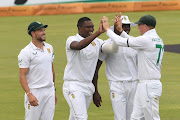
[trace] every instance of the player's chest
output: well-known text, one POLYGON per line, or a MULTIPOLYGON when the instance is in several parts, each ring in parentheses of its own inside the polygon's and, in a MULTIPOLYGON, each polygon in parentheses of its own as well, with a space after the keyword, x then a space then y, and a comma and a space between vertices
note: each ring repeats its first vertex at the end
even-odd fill
POLYGON ((80 51, 80 54, 85 58, 90 59, 95 58, 99 56, 99 50, 100 48, 98 42, 94 41, 92 41, 89 45, 80 51))
POLYGON ((38 49, 31 51, 30 62, 32 64, 45 64, 53 61, 53 55, 52 51, 48 48, 44 48, 44 50, 40 50, 38 49))

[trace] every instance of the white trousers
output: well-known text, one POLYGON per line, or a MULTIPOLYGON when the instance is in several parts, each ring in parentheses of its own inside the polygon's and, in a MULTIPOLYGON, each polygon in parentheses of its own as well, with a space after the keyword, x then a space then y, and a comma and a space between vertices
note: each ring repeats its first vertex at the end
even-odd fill
POLYGON ((93 93, 94 93, 95 89, 93 84, 91 83, 93 82, 85 82, 69 81, 65 81, 63 85, 63 93, 66 100, 70 108, 70 113, 69 120, 87 120, 88 118, 88 116, 87 111, 91 102, 93 93))
POLYGON ((130 118, 133 108, 133 103, 136 90, 138 82, 138 80, 134 81, 116 81, 118 82, 113 81, 109 81, 110 90, 110 94, 112 106, 114 113, 114 120, 130 120, 130 118))
POLYGON ((25 93, 25 100, 24 104, 25 108, 25 120, 53 120, 55 109, 55 90, 53 85, 52 87, 42 88, 35 89, 31 89, 32 94, 36 97, 39 102, 39 105, 34 107, 35 106, 30 106, 30 104, 28 100, 28 97, 25 93))
POLYGON ((158 80, 147 80, 149 81, 144 81, 139 83, 137 89, 134 101, 134 107, 133 112, 131 116, 131 120, 160 120, 159 111, 159 99, 162 93, 162 85, 160 81, 158 80))

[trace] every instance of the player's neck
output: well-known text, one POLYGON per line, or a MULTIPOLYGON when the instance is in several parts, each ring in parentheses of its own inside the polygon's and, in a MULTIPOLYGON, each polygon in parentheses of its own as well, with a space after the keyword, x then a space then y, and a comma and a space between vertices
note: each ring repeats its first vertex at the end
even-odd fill
POLYGON ((36 40, 32 40, 32 42, 36 47, 41 49, 42 51, 43 49, 43 45, 44 45, 43 41, 36 40))

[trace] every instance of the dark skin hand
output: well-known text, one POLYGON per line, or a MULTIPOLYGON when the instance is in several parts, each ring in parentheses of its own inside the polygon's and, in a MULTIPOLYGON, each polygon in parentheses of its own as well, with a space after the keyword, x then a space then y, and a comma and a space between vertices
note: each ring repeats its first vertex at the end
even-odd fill
POLYGON ((99 60, 98 60, 95 72, 93 79, 93 81, 92 81, 95 87, 95 91, 93 95, 93 103, 98 107, 102 106, 101 105, 102 100, 100 95, 98 91, 97 85, 98 75, 99 69, 101 66, 103 62, 99 60))
POLYGON ((93 34, 94 28, 94 23, 93 25, 92 21, 85 21, 83 25, 78 27, 79 35, 82 35, 80 36, 84 37, 84 39, 78 42, 79 41, 74 41, 70 44, 70 48, 74 50, 80 50, 84 48, 90 44, 93 40, 101 34, 105 32, 105 30, 103 30, 102 23, 101 21, 100 24, 100 25, 98 30, 93 34))

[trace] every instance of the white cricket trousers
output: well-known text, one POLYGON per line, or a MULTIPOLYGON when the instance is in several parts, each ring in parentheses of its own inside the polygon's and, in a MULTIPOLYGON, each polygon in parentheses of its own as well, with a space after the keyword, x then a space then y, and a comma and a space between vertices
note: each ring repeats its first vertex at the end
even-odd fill
POLYGON ((30 106, 28 99, 28 97, 25 93, 25 104, 24 102, 25 110, 25 120, 53 120, 55 109, 55 91, 54 86, 50 87, 40 88, 35 89, 31 89, 32 94, 36 97, 39 102, 39 105, 34 107, 35 106, 30 106))
POLYGON ((70 113, 69 120, 87 120, 88 118, 88 116, 87 111, 91 102, 93 94, 95 90, 95 88, 92 82, 86 82, 70 81, 65 81, 63 85, 63 93, 66 100, 70 108, 70 113))
POLYGON ((138 84, 138 80, 134 80, 136 81, 109 81, 110 93, 110 95, 112 106, 114 113, 114 120, 130 120, 131 115, 133 108, 133 103, 136 90, 138 84))
POLYGON ((131 120, 160 120, 159 111, 159 99, 162 93, 162 82, 161 84, 160 80, 142 80, 144 81, 140 81, 138 85, 134 101, 134 105, 133 112, 131 116, 131 120))

